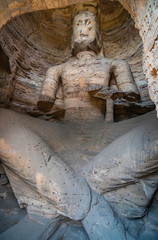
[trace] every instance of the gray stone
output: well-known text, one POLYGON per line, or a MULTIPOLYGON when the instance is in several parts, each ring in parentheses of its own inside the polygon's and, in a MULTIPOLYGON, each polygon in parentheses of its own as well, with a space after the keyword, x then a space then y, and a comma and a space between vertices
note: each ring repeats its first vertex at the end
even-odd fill
POLYGON ((6 175, 2 174, 4 175, 0 175, 0 186, 5 185, 8 183, 8 177, 7 179, 6 175))
POLYGON ((7 188, 2 186, 0 186, 0 198, 4 198, 4 200, 7 196, 7 188))

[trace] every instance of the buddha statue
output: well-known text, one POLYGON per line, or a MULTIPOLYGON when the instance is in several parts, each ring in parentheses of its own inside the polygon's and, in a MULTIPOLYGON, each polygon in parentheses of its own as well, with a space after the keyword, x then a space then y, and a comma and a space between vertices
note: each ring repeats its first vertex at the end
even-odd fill
MULTIPOLYGON (((66 141, 67 135, 71 130, 71 126, 66 130, 67 125, 53 123, 47 124, 47 128, 42 127, 44 123, 40 122, 34 118, 32 122, 21 115, 8 110, 2 109, 0 121, 0 157, 16 198, 20 206, 26 208, 28 216, 32 218, 34 217, 40 221, 40 217, 47 219, 47 223, 44 230, 48 229, 48 224, 52 228, 50 232, 55 232, 61 218, 66 217, 74 221, 80 221, 86 232, 90 240, 103 239, 131 240, 136 238, 128 231, 127 226, 131 219, 132 223, 144 216, 148 208, 157 189, 157 174, 158 168, 157 159, 158 149, 157 145, 158 137, 158 124, 156 119, 153 119, 152 124, 150 121, 122 136, 106 147, 78 173, 61 158, 55 150, 56 139, 55 137, 57 132, 66 136, 61 138, 63 148, 66 141), (139 193, 137 199, 134 192, 139 193)), ((47 71, 45 79, 43 83, 37 106, 44 111, 48 111, 52 108, 60 81, 62 82, 63 87, 65 111, 64 121, 81 123, 79 122, 87 123, 103 121, 106 108, 106 122, 111 121, 112 117, 108 107, 112 100, 111 98, 107 98, 107 105, 105 106, 104 101, 97 96, 92 97, 88 88, 92 87, 100 89, 101 85, 109 91, 113 88, 127 95, 133 93, 137 96, 139 94, 128 65, 124 60, 120 60, 107 59, 99 55, 101 48, 101 41, 95 11, 83 10, 76 14, 73 21, 72 50, 73 56, 66 63, 52 67, 47 71), (115 76, 116 81, 115 85, 111 80, 111 73, 115 76)), ((1 235, 2 239, 9 236, 5 233, 1 235)), ((41 233, 40 239, 46 239, 46 237, 41 233)), ((39 237, 34 236, 34 240, 39 239, 39 237)), ((68 147, 72 148, 73 144, 68 147)))
POLYGON ((139 96, 138 90, 131 73, 128 63, 123 60, 116 60, 104 58, 103 56, 98 56, 101 50, 101 38, 99 33, 99 29, 95 12, 89 11, 81 11, 74 18, 73 24, 72 45, 72 53, 73 55, 66 63, 49 68, 46 74, 37 105, 41 110, 48 111, 53 107, 60 80, 62 83, 64 99, 65 115, 64 120, 75 121, 95 121, 104 119, 105 109, 107 109, 106 114, 106 121, 108 122, 113 121, 112 109, 108 105, 112 105, 111 98, 107 98, 107 106, 105 106, 105 102, 101 99, 93 97, 87 89, 91 87, 101 86, 114 88, 123 92, 132 93, 136 96, 139 96), (116 83, 112 80, 112 75, 115 75, 116 83))

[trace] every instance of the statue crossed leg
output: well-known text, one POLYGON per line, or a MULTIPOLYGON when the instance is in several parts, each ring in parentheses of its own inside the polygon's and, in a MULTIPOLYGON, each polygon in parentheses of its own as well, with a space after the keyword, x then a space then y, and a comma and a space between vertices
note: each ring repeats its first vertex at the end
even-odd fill
MULTIPOLYGON (((84 227, 87 232, 90 239, 110 240, 118 239, 122 240, 127 239, 132 239, 125 230, 120 217, 142 217, 150 203, 153 196, 157 188, 157 177, 158 165, 157 161, 158 145, 158 131, 157 120, 131 132, 123 136, 111 144, 95 157, 95 159, 84 168, 83 177, 76 174, 62 159, 58 157, 41 136, 24 124, 22 118, 20 122, 14 119, 14 115, 2 109, 0 123, 0 157, 4 165, 12 187, 19 204, 26 207, 29 215, 44 215, 51 219, 55 218, 60 215, 66 216, 73 220, 81 220, 84 227), (141 191, 137 198, 129 192, 136 190, 141 191), (105 195, 115 211, 111 207, 104 197, 97 194, 105 195), (142 200, 139 201, 139 195, 144 194, 142 200)), ((88 95, 86 88, 98 84, 108 87, 110 85, 111 71, 114 75, 117 83, 117 87, 124 92, 129 91, 133 92, 138 96, 138 91, 131 74, 128 64, 124 61, 119 61, 107 59, 97 56, 101 49, 99 33, 95 15, 87 10, 75 16, 73 26, 74 30, 73 37, 72 51, 75 55, 67 63, 53 67, 48 70, 46 78, 43 84, 41 94, 38 103, 38 107, 42 109, 47 110, 53 106, 55 99, 59 81, 61 78, 64 88, 65 95, 66 117, 67 120, 73 120, 76 113, 77 121, 82 108, 82 113, 86 120, 88 116, 97 118, 103 118, 102 105, 101 101, 97 102, 88 95)))
POLYGON ((158 164, 157 159, 158 153, 158 149, 157 145, 158 141, 157 120, 153 120, 152 124, 148 123, 132 132, 127 133, 112 143, 100 153, 85 167, 83 173, 87 177, 88 185, 84 177, 79 176, 53 152, 44 140, 31 130, 20 123, 12 120, 5 109, 1 111, 6 114, 1 117, 0 156, 10 180, 14 192, 19 202, 25 201, 27 205, 28 214, 36 214, 37 208, 39 213, 39 204, 43 204, 41 213, 48 214, 49 217, 55 217, 61 214, 74 220, 81 220, 86 231, 91 239, 109 239, 113 238, 122 239, 133 239, 125 231, 122 223, 120 219, 114 212, 111 207, 105 199, 95 192, 102 193, 117 191, 125 186, 128 192, 128 185, 136 184, 143 179, 142 185, 145 192, 147 184, 150 189, 150 196, 146 193, 146 206, 141 206, 146 208, 155 192, 157 188, 157 174, 158 164), (25 193, 25 189, 21 191, 23 184, 28 188, 25 193), (14 182, 17 178, 18 180, 16 189, 14 182), (150 178, 151 173, 155 176, 150 178), (18 181, 21 183, 21 190, 18 181), (133 154, 129 153, 132 149, 133 154), (30 195, 27 190, 30 189, 30 195), (125 147, 126 151, 122 151, 125 147), (111 169, 108 167, 113 165, 111 169))

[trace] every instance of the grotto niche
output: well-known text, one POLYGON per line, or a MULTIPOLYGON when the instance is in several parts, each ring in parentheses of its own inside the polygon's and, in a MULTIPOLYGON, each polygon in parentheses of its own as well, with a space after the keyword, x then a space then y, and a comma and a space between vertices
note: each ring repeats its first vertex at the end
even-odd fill
POLYGON ((157 191, 158 183, 158 124, 153 104, 149 97, 147 85, 142 67, 142 60, 143 42, 130 15, 118 1, 92 1, 54 9, 32 12, 14 18, 9 21, 1 28, 0 37, 2 62, 0 67, 1 71, 1 90, 3 94, 0 121, 0 136, 1 184, 0 239, 47 239, 51 240, 64 239, 103 240, 128 239, 157 239, 158 235, 157 223, 158 199, 157 191))

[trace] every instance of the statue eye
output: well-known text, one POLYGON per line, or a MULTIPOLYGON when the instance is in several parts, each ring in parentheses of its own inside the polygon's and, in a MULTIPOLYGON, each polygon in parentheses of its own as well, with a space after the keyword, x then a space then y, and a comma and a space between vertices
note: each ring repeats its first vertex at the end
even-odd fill
POLYGON ((88 25, 91 24, 91 20, 89 20, 88 23, 88 25))
POLYGON ((79 22, 75 25, 79 26, 81 24, 79 22))

